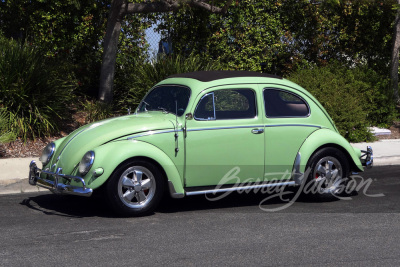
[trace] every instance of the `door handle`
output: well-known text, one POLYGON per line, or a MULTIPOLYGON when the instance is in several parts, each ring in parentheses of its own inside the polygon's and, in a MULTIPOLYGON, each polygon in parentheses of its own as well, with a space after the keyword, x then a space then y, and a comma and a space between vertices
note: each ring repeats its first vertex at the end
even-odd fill
POLYGON ((260 134, 264 132, 264 129, 260 128, 262 129, 258 128, 260 129, 253 129, 250 131, 254 134, 260 134))

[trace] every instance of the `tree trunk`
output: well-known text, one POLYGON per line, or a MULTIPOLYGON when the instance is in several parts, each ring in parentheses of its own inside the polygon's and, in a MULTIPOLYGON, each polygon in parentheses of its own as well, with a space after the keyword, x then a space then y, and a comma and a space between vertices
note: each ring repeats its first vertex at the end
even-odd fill
POLYGON ((116 56, 117 54, 119 37, 121 29, 122 11, 122 6, 125 0, 112 0, 111 8, 107 23, 106 34, 104 40, 104 47, 103 58, 101 68, 99 93, 98 97, 100 101, 107 103, 111 103, 113 100, 113 83, 115 71, 116 56))
MULTIPOLYGON (((391 59, 390 70, 391 85, 392 85, 394 101, 395 100, 397 104, 399 102, 398 81, 398 75, 399 59, 400 37, 400 9, 397 10, 395 21, 394 24, 394 29, 393 42, 391 59)), ((400 0, 396 1, 400 6, 400 0)))
POLYGON ((222 14, 226 13, 233 0, 227 0, 225 5, 221 8, 215 6, 207 3, 207 1, 181 0, 177 1, 171 0, 147 1, 140 3, 130 3, 126 0, 113 0, 111 6, 110 12, 107 23, 106 34, 104 40, 104 46, 103 59, 101 68, 99 92, 98 97, 100 101, 107 103, 112 103, 113 99, 113 83, 115 71, 115 66, 118 47, 119 36, 121 29, 121 21, 126 14, 145 13, 155 13, 175 11, 181 8, 184 3, 185 3, 192 7, 197 7, 213 13, 218 13, 222 14))

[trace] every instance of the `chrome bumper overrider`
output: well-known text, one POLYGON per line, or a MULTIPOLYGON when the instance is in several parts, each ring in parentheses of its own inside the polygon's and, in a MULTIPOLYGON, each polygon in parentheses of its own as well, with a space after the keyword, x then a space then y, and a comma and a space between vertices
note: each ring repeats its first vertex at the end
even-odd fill
POLYGON ((48 189, 54 193, 61 194, 68 194, 86 196, 88 197, 92 195, 93 190, 91 188, 87 188, 84 179, 80 177, 62 174, 61 175, 62 169, 60 168, 57 169, 56 173, 44 170, 39 169, 35 161, 31 161, 29 168, 29 183, 32 185, 36 185, 48 189), (64 178, 69 182, 74 181, 82 184, 82 187, 78 186, 74 186, 62 183, 59 183, 60 178, 64 178), (54 181, 41 178, 39 174, 44 173, 53 177, 54 181))
POLYGON ((360 158, 362 165, 368 167, 366 168, 371 168, 373 165, 373 151, 371 146, 369 146, 368 145, 367 150, 361 150, 362 154, 363 153, 360 158))

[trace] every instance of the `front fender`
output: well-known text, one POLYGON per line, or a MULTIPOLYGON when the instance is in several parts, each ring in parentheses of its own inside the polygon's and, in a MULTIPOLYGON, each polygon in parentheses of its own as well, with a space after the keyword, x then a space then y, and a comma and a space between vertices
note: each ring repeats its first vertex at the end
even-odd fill
POLYGON ((134 157, 146 157, 155 161, 160 165, 161 165, 166 174, 168 180, 168 184, 172 197, 184 196, 183 181, 175 165, 169 157, 161 150, 155 146, 146 142, 135 140, 123 140, 121 141, 111 142, 93 149, 95 153, 95 160, 90 172, 85 177, 89 188, 95 189, 104 184, 118 166, 123 162, 134 157), (101 168, 103 173, 97 177, 95 172, 101 168))
POLYGON ((329 129, 319 129, 321 130, 314 131, 305 141, 302 145, 299 151, 301 159, 300 162, 300 172, 304 173, 308 162, 313 153, 322 147, 331 146, 336 147, 342 150, 348 157, 353 162, 349 162, 349 166, 355 166, 356 169, 353 171, 363 171, 362 164, 360 160, 360 151, 355 150, 346 139, 336 132, 329 129))

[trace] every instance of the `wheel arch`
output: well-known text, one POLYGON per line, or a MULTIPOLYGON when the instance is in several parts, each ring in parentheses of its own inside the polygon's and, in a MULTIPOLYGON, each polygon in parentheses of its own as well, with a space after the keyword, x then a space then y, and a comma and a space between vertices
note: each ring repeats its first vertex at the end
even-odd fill
POLYGON ((348 142, 348 141, 339 134, 329 129, 322 129, 314 132, 307 138, 300 148, 299 153, 301 155, 300 166, 300 172, 304 173, 309 163, 310 158, 317 152, 323 148, 332 147, 337 149, 341 151, 346 157, 348 161, 349 165, 350 171, 363 171, 363 169, 359 156, 353 148, 348 142))
POLYGON ((86 177, 89 188, 96 189, 102 186, 111 176, 118 167, 127 162, 133 160, 145 160, 155 165, 162 173, 166 179, 166 182, 170 192, 171 196, 176 198, 184 195, 183 180, 172 160, 159 148, 146 142, 134 140, 126 140, 122 141, 118 141, 109 143, 94 149, 95 155, 95 160, 93 165, 89 174, 90 178, 86 177), (94 170, 99 168, 104 170, 103 174, 97 177, 94 176, 94 170))

